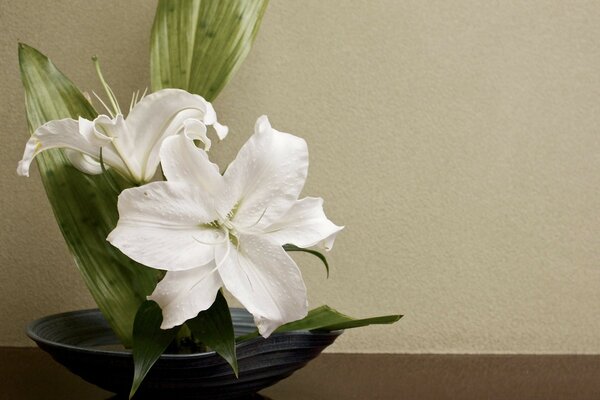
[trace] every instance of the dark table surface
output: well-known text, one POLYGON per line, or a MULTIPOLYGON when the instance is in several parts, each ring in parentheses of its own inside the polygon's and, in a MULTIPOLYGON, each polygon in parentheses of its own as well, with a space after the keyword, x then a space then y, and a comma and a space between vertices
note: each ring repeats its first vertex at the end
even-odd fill
MULTIPOLYGON (((352 354, 323 354, 315 360, 289 378, 263 391, 251 399, 289 400, 390 399, 600 399, 600 355, 494 355, 352 354)), ((0 399, 21 400, 34 400, 118 399, 111 394, 88 384, 65 369, 40 350, 32 348, 0 348, 0 399)))

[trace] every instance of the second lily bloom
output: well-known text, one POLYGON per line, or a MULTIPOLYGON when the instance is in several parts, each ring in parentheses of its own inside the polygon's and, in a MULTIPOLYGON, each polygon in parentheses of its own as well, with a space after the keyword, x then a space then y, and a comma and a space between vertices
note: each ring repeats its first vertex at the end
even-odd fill
POLYGON ((17 171, 20 175, 28 176, 30 164, 36 155, 48 149, 59 148, 68 150, 67 155, 75 167, 88 174, 101 174, 103 169, 100 160, 104 163, 106 168, 113 168, 134 184, 148 183, 155 175, 159 162, 159 151, 164 139, 174 135, 184 133, 191 137, 202 140, 208 148, 211 144, 206 135, 206 126, 213 125, 220 140, 227 136, 227 128, 217 122, 216 114, 211 104, 201 97, 178 89, 163 89, 147 96, 134 105, 126 119, 122 114, 110 115, 101 115, 92 121, 82 118, 78 120, 68 119, 50 121, 37 129, 26 144, 23 158, 19 163, 17 171))

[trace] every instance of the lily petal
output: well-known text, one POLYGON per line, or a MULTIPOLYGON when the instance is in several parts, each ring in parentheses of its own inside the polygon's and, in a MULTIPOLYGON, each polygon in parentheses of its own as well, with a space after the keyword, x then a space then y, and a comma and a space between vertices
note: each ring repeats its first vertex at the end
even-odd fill
POLYGON ((197 187, 211 197, 213 200, 212 206, 218 216, 216 219, 221 219, 230 212, 234 205, 236 200, 230 191, 225 190, 225 181, 223 177, 219 172, 218 166, 210 161, 206 152, 195 145, 192 140, 184 135, 177 135, 165 139, 160 151, 160 155, 163 172, 168 181, 175 182, 180 182, 197 187))
POLYGON ((192 94, 180 89, 164 89, 146 96, 134 106, 127 118, 127 122, 131 136, 126 146, 132 146, 131 152, 136 154, 137 159, 143 170, 142 178, 145 182, 152 178, 159 164, 159 151, 164 138, 183 132, 184 127, 183 122, 189 118, 201 121, 207 125, 216 123, 216 114, 210 104, 200 96, 192 94))
POLYGON ((266 338, 279 326, 305 317, 308 309, 306 289, 300 271, 295 263, 287 254, 280 245, 255 235, 240 235, 239 240, 239 247, 227 250, 227 246, 221 246, 216 249, 216 261, 225 287, 234 297, 240 301, 249 312, 253 314, 256 325, 261 335, 266 338))
POLYGON ((199 140, 203 142, 205 146, 204 149, 207 153, 209 151, 212 143, 208 137, 206 132, 207 132, 206 126, 198 120, 192 119, 191 118, 184 121, 184 133, 187 138, 194 140, 199 140))
POLYGON ((136 151, 135 144, 132 140, 134 139, 123 116, 119 114, 112 119, 105 115, 101 115, 94 120, 93 132, 96 138, 104 136, 111 139, 111 145, 103 147, 103 161, 116 168, 122 170, 124 176, 131 177, 135 182, 143 182, 143 168, 138 159, 136 151), (117 155, 117 159, 108 161, 105 154, 108 147, 117 155))
POLYGON ((215 130, 220 140, 222 140, 227 136, 228 132, 228 127, 217 122, 216 121, 213 125, 213 127, 215 130))
POLYGON ((147 299, 157 302, 162 309, 163 321, 160 328, 165 329, 169 329, 175 326, 181 325, 186 321, 197 316, 199 312, 206 310, 211 306, 215 299, 218 291, 223 284, 218 273, 215 268, 216 264, 212 262, 203 266, 184 271, 171 271, 167 272, 164 278, 159 282, 154 291, 147 299))
POLYGON ((293 244, 299 247, 305 248, 315 246, 319 246, 328 251, 332 248, 336 234, 344 228, 332 223, 326 216, 323 210, 323 198, 318 198, 306 197, 306 198, 296 201, 287 213, 279 220, 265 229, 264 234, 271 240, 276 242, 281 245, 288 244, 293 244))
POLYGON ((192 140, 183 135, 177 135, 167 138, 164 142, 160 151, 161 164, 164 174, 168 181, 175 182, 183 182, 189 185, 197 186, 202 190, 214 196, 223 190, 224 186, 224 181, 223 177, 219 172, 218 166, 210 161, 206 152, 195 145, 192 140))
POLYGON ((267 226, 283 215, 293 204, 297 199, 304 185, 307 176, 308 164, 308 152, 306 142, 302 139, 287 133, 279 132, 272 128, 266 116, 262 116, 256 121, 255 132, 240 150, 236 158, 230 165, 224 175, 228 187, 235 195, 239 201, 239 206, 233 221, 237 226, 267 226))
POLYGON ((223 231, 204 225, 218 218, 213 211, 214 207, 207 194, 189 185, 175 182, 155 182, 143 186, 124 190, 119 196, 118 202, 119 220, 117 226, 109 235, 107 240, 131 258, 138 262, 153 268, 171 271, 178 271, 190 269, 207 264, 214 258, 214 245, 228 239, 223 231))
POLYGON ((217 116, 215 111, 212 105, 208 101, 207 104, 206 111, 203 122, 207 125, 212 125, 216 132, 220 140, 223 140, 227 136, 228 132, 228 127, 220 124, 217 120, 217 116))
POLYGON ((74 167, 83 172, 87 174, 94 175, 102 174, 103 170, 100 163, 89 156, 78 151, 73 150, 69 149, 65 149, 64 152, 65 156, 67 157, 74 167))
POLYGON ((57 148, 65 148, 67 157, 75 167, 86 173, 97 174, 101 172, 100 164, 93 161, 99 159, 100 151, 102 147, 102 156, 106 165, 114 167, 121 171, 126 177, 130 175, 127 167, 112 145, 112 139, 95 130, 95 122, 80 117, 78 121, 71 119, 53 120, 39 127, 33 134, 27 142, 22 160, 18 163, 17 174, 24 176, 29 176, 30 164, 37 155, 46 150, 57 148), (91 159, 84 157, 88 155, 91 159))
POLYGON ((71 119, 63 119, 48 122, 37 129, 29 139, 26 145, 22 160, 18 163, 17 173, 22 176, 29 176, 29 169, 32 161, 38 154, 46 150, 56 148, 66 148, 76 150, 93 157, 98 157, 100 149, 99 145, 89 142, 85 136, 80 133, 78 121, 71 119))
POLYGON ((78 121, 79 125, 79 130, 80 134, 86 138, 90 143, 99 147, 107 145, 111 143, 112 139, 96 129, 96 122, 98 118, 94 121, 90 121, 84 118, 79 117, 78 121))

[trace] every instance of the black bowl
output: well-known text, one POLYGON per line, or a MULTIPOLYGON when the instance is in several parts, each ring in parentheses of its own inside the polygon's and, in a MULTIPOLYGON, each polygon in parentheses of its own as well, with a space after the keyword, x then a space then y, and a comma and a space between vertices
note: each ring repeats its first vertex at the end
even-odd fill
MULTIPOLYGON (((235 399, 252 394, 285 378, 317 356, 343 332, 296 331, 273 334, 267 339, 260 337, 241 342, 236 346, 239 368, 239 378, 235 377, 229 365, 215 352, 188 354, 163 354, 146 377, 135 398, 196 399, 235 399)), ((58 362, 83 379, 108 391, 119 394, 129 393, 133 375, 133 362, 131 352, 127 350, 113 350, 120 342, 98 309, 92 309, 56 314, 33 321, 28 327, 27 334, 42 349, 47 352, 58 362)), ((252 316, 245 310, 232 308, 231 312, 236 335, 242 335, 255 330, 252 316)))

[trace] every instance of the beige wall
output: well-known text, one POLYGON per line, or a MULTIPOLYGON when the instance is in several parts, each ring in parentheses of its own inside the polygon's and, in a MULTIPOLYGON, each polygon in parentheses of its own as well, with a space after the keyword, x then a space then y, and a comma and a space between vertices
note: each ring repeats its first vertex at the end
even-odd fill
MULTIPOLYGON (((215 104, 221 120, 233 129, 228 139, 213 149, 219 162, 229 161, 251 132, 255 118, 266 112, 276 128, 303 136, 309 143, 311 166, 305 193, 324 197, 327 214, 336 222, 347 226, 331 254, 332 276, 328 281, 317 260, 297 256, 306 277, 312 305, 326 303, 357 316, 402 312, 407 317, 394 326, 348 331, 332 350, 343 352, 600 352, 600 3, 583 1, 289 1, 273 0, 252 54, 215 104)), ((14 172, 27 136, 16 55, 18 39, 46 52, 83 90, 99 88, 89 57, 97 53, 114 88, 124 102, 134 90, 148 85, 148 38, 155 5, 150 1, 0 1, 0 110, 1 156, 0 345, 30 345, 23 332, 26 321, 49 313, 93 306, 67 252, 44 195, 37 171, 29 179, 18 178, 14 172)))

